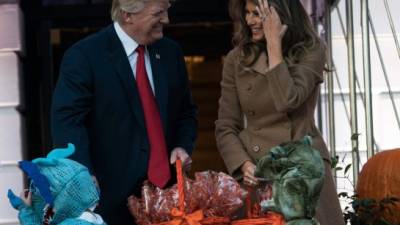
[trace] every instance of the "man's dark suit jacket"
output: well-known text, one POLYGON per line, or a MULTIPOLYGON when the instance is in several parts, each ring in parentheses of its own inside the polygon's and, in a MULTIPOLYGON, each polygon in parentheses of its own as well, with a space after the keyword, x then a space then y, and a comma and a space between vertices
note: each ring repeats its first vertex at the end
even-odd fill
MULTIPOLYGON (((125 225, 134 224, 133 219, 128 212, 127 205, 127 197, 132 194, 140 195, 141 186, 146 177, 149 154, 149 147, 141 104, 133 73, 126 54, 113 26, 111 25, 106 28, 80 41, 74 45, 65 53, 60 70, 60 76, 54 93, 51 117, 53 142, 56 147, 65 146, 69 142, 75 144, 76 152, 72 158, 88 167, 98 180, 101 191, 101 198, 98 211, 108 225, 125 225)), ((197 133, 197 109, 192 100, 185 64, 182 52, 176 43, 166 38, 147 46, 150 55, 156 99, 159 108, 169 153, 175 147, 183 147, 190 155, 194 147, 194 143, 197 133)))

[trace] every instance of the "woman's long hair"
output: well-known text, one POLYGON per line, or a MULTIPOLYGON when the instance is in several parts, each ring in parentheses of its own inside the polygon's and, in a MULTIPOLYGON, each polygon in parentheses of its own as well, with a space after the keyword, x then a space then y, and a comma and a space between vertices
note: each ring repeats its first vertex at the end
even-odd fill
MULTIPOLYGON (((299 59, 301 55, 318 44, 320 44, 320 40, 311 23, 307 13, 299 0, 268 0, 270 6, 273 6, 276 10, 283 24, 287 24, 288 28, 282 40, 282 48, 284 59, 294 64, 299 59)), ((241 61, 244 65, 248 66, 252 65, 263 51, 266 51, 266 45, 265 41, 261 42, 254 42, 252 39, 252 33, 246 22, 245 16, 246 18, 245 8, 247 0, 230 0, 229 9, 230 15, 234 23, 234 29, 233 44, 241 49, 241 61)), ((254 4, 258 5, 258 0, 251 0, 254 4)))

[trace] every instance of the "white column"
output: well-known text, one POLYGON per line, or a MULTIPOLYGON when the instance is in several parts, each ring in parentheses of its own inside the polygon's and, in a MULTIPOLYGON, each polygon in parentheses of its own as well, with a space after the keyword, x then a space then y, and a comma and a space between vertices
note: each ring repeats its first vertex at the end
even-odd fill
POLYGON ((17 195, 23 188, 23 175, 17 165, 18 161, 22 160, 22 141, 22 118, 16 109, 21 103, 21 74, 20 55, 22 55, 23 44, 21 32, 22 28, 22 15, 18 3, 12 3, 12 1, 2 1, 0 4, 0 225, 12 225, 19 224, 17 218, 17 211, 12 208, 8 202, 7 193, 7 189, 13 189, 17 195))

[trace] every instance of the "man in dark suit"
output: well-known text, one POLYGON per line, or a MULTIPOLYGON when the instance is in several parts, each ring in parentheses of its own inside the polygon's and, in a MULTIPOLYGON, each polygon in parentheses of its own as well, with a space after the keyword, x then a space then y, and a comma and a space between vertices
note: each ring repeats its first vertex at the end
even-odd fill
POLYGON ((171 182, 170 164, 174 163, 177 157, 183 160, 184 165, 189 166, 191 162, 190 158, 197 132, 197 109, 192 100, 183 54, 176 43, 163 37, 163 25, 169 23, 168 10, 170 4, 168 0, 113 0, 112 13, 113 24, 75 44, 66 52, 62 62, 59 79, 53 96, 52 115, 52 134, 54 143, 57 147, 64 146, 69 142, 76 145, 76 152, 72 158, 87 166, 98 181, 101 191, 101 200, 97 210, 109 225, 124 225, 135 224, 127 208, 127 197, 132 194, 139 195, 143 180, 148 179, 159 187, 164 187, 168 181, 171 182))

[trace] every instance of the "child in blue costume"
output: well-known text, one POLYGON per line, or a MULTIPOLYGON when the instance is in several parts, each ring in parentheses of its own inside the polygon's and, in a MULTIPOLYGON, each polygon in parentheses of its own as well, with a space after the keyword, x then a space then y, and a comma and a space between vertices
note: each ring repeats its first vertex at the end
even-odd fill
POLYGON ((99 191, 87 168, 80 164, 67 158, 74 153, 75 149, 73 144, 69 144, 67 149, 56 149, 49 153, 46 158, 39 158, 32 161, 23 161, 19 162, 19 166, 27 175, 31 181, 30 189, 28 193, 21 193, 20 197, 16 196, 10 189, 8 192, 8 197, 12 206, 19 211, 19 218, 21 225, 40 225, 44 224, 59 225, 106 225, 100 215, 94 213, 93 211, 99 200, 99 191))

